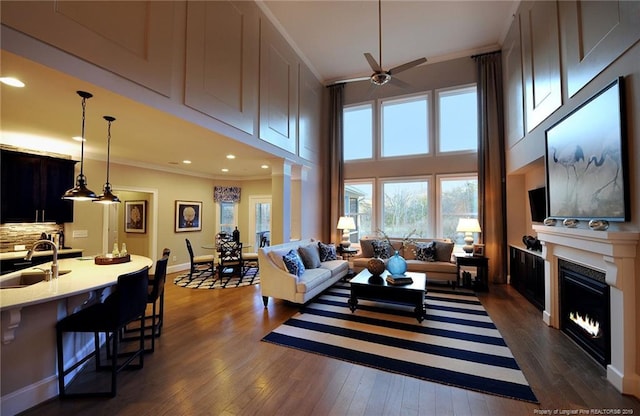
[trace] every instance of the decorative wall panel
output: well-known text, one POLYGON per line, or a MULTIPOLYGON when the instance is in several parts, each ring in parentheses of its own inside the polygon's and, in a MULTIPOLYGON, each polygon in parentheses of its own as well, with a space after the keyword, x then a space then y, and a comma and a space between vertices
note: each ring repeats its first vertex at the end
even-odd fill
POLYGON ((259 20, 256 5, 252 2, 214 1, 216 2, 187 2, 187 36, 185 86, 185 104, 195 109, 253 135, 257 129, 258 113, 259 38, 259 20))
POLYGON ((519 16, 516 16, 504 41, 502 51, 504 87, 505 113, 505 133, 507 146, 510 148, 524 137, 524 109, 523 92, 522 61, 520 22, 519 16))
POLYGON ((299 132, 299 156, 312 161, 318 160, 320 155, 321 131, 322 97, 323 87, 317 80, 310 70, 305 66, 301 64, 300 77, 300 97, 299 120, 298 128, 299 132))
POLYGON ((121 2, 89 2, 83 1, 2 2, 2 23, 17 30, 131 80, 166 96, 170 95, 174 28, 174 2, 143 1, 121 2))
POLYGON ((526 125, 528 133, 562 105, 562 98, 561 83, 558 18, 557 3, 548 1, 524 3, 520 15, 522 35, 523 70, 525 90, 526 125))
POLYGON ((297 153, 298 84, 299 64, 297 56, 288 44, 266 19, 261 19, 261 25, 260 48, 261 52, 260 73, 260 138, 292 153, 297 153))
POLYGON ((569 98, 575 94, 629 48, 640 40, 640 1, 561 1, 560 6, 560 13, 564 35, 566 58, 566 75, 567 87, 569 98))

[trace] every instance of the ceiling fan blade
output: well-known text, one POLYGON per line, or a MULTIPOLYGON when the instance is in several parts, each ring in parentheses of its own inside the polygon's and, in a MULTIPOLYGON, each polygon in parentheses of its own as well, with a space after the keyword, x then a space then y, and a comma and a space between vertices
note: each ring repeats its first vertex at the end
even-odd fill
POLYGON ((389 83, 395 85, 393 86, 399 87, 405 89, 410 89, 411 87, 411 85, 395 77, 392 77, 389 82, 389 83))
POLYGON ((403 71, 407 70, 413 67, 421 64, 427 61, 427 59, 423 57, 407 63, 395 67, 388 71, 391 74, 396 74, 403 71))
POLYGON ((370 80, 370 76, 364 76, 362 77, 356 77, 352 78, 340 79, 333 80, 327 83, 326 85, 333 85, 343 83, 357 82, 361 81, 370 80))
POLYGON ((373 70, 375 72, 382 72, 382 68, 380 66, 370 53, 364 53, 364 55, 370 66, 373 70))

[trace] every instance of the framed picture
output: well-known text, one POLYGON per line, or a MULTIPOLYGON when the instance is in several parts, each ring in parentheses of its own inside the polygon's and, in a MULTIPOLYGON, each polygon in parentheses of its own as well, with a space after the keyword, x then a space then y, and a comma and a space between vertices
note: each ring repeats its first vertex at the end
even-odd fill
POLYGON ((137 201, 125 201, 125 213, 124 217, 125 225, 125 232, 130 233, 146 233, 146 209, 147 201, 143 200, 137 201))
POLYGON ((546 155, 547 211, 550 218, 597 219, 622 222, 630 220, 629 190, 627 156, 627 141, 625 125, 624 96, 623 79, 621 76, 561 120, 546 130, 546 155))
POLYGON ((201 231, 202 227, 201 220, 202 202, 194 201, 176 201, 175 218, 175 232, 201 231))
POLYGON ((479 257, 483 257, 485 252, 485 245, 483 244, 474 244, 473 247, 473 255, 479 257))

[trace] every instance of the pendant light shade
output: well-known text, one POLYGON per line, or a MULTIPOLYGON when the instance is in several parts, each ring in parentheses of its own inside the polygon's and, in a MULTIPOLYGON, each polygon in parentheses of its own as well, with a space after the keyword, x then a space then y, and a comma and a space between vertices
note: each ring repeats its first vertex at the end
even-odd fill
POLYGON ((77 93, 82 99, 82 115, 81 158, 81 168, 80 173, 77 177, 75 187, 65 192, 61 199, 66 199, 80 201, 96 200, 97 196, 94 192, 87 188, 87 183, 83 171, 83 159, 85 135, 85 120, 86 100, 94 96, 90 93, 82 91, 77 91, 77 93))
POLYGON ((112 193, 111 188, 109 181, 110 155, 111 128, 111 125, 115 118, 111 116, 102 116, 108 123, 108 132, 107 137, 108 141, 107 156, 107 171, 106 182, 103 188, 103 193, 95 200, 93 202, 104 204, 115 204, 121 202, 117 196, 112 193))

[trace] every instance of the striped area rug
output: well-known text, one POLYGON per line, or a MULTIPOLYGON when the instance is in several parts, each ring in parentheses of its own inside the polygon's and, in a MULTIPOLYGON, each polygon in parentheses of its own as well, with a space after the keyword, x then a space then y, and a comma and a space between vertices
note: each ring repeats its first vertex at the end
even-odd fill
POLYGON ((426 294, 427 318, 419 325, 413 313, 413 307, 358 299, 358 308, 353 314, 348 307, 349 284, 340 282, 325 292, 290 319, 262 339, 264 341, 319 354, 396 373, 485 393, 537 403, 536 397, 506 344, 480 302, 472 293, 431 289, 426 294))

